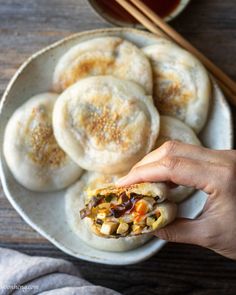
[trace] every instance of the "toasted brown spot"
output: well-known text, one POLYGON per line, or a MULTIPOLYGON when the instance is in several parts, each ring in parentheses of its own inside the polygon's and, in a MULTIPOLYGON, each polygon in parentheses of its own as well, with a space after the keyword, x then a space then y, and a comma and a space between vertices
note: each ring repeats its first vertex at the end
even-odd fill
POLYGON ((180 114, 185 109, 189 102, 191 97, 190 93, 186 91, 184 91, 178 83, 174 83, 170 85, 170 86, 163 89, 158 85, 156 85, 156 102, 158 110, 162 113, 167 115, 180 114))
POLYGON ((54 136, 52 126, 48 121, 50 121, 45 111, 42 111, 42 109, 34 109, 32 113, 32 119, 34 119, 36 115, 38 119, 36 120, 40 122, 32 129, 28 127, 28 136, 30 147, 29 156, 33 161, 41 166, 59 167, 66 159, 66 155, 64 151, 59 147, 54 136))
POLYGON ((62 84, 63 89, 64 89, 75 83, 77 81, 88 76, 95 75, 104 75, 112 72, 115 60, 111 56, 110 58, 100 56, 102 57, 96 58, 92 58, 85 60, 83 60, 78 62, 74 62, 75 64, 66 71, 63 74, 61 78, 62 84))
MULTIPOLYGON (((104 75, 113 74, 117 72, 117 60, 119 59, 120 51, 120 47, 124 41, 120 38, 116 38, 110 42, 109 46, 102 51, 95 48, 91 50, 86 53, 79 54, 72 62, 63 72, 60 77, 59 85, 56 86, 56 90, 61 90, 65 89, 79 80, 89 76, 104 75), (110 56, 105 56, 104 52, 109 52, 110 56)), ((119 62, 119 69, 121 65, 119 62)))
POLYGON ((126 145, 122 138, 122 129, 118 126, 118 122, 120 118, 119 114, 115 112, 111 112, 107 105, 97 110, 91 111, 89 115, 85 112, 82 115, 81 121, 82 121, 87 133, 97 139, 97 145, 105 145, 114 142, 122 148, 125 149, 126 145))

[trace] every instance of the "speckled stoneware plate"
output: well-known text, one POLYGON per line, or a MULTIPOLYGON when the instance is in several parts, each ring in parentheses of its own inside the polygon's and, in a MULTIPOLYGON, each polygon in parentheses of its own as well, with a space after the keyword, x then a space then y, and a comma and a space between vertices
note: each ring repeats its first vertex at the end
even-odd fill
MULTIPOLYGON (((2 153, 2 147, 1 148, 1 177, 4 191, 7 197, 13 206, 27 223, 61 250, 73 256, 89 261, 108 264, 123 265, 137 263, 150 257, 162 248, 165 242, 156 238, 136 249, 126 252, 120 253, 100 251, 92 248, 80 240, 80 238, 73 233, 69 227, 66 220, 64 206, 64 197, 65 191, 50 193, 38 193, 32 192, 24 188, 15 181, 8 168, 2 153)), ((157 37, 149 33, 133 29, 116 29, 105 29, 85 32, 77 34, 51 45, 30 57, 20 68, 16 73, 10 82, 3 96, 1 103, 0 128, 0 141, 2 146, 4 130, 9 118, 16 109, 29 98, 38 93, 47 91, 51 89, 51 84, 53 71, 58 58, 68 50, 72 46, 82 41, 99 36, 119 36, 136 44, 140 47, 156 43, 157 37)), ((221 92, 214 82, 214 93, 211 105, 212 105, 207 124, 200 137, 205 146, 215 149, 228 149, 232 148, 232 126, 230 109, 221 92)), ((201 192, 197 191, 187 200, 180 205, 180 215, 192 218, 196 217, 201 212, 207 196, 201 192)))

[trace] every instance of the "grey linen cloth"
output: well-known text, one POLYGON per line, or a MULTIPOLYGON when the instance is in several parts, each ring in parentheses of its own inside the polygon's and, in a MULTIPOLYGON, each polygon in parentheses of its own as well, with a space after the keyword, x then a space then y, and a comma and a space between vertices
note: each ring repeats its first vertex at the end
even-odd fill
POLYGON ((0 248, 0 295, 7 295, 9 294, 18 295, 24 294, 25 295, 39 294, 46 295, 120 295, 121 294, 101 286, 95 286, 80 277, 79 271, 71 263, 61 259, 57 259, 46 257, 34 257, 26 255, 10 249, 0 248))

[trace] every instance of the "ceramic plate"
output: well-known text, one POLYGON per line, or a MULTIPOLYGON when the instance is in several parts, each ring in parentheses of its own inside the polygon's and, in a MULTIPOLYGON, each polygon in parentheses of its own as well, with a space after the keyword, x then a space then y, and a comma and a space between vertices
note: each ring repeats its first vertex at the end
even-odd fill
MULTIPOLYGON (((65 191, 50 193, 40 193, 32 192, 24 188, 15 181, 9 170, 3 156, 1 147, 1 175, 4 192, 12 205, 27 223, 61 250, 71 255, 88 261, 108 264, 123 265, 137 263, 150 257, 162 248, 165 242, 159 239, 155 238, 139 248, 126 252, 120 253, 100 251, 92 248, 80 240, 80 238, 73 233, 69 227, 66 220, 64 206, 64 197, 65 191)), ((141 47, 148 45, 155 44, 157 37, 149 33, 133 29, 125 29, 115 28, 83 32, 62 40, 44 49, 30 57, 20 68, 16 73, 10 82, 3 96, 1 103, 0 128, 0 141, 2 146, 4 131, 5 127, 9 118, 15 110, 30 97, 41 92, 49 91, 51 87, 52 76, 55 65, 60 56, 72 46, 82 41, 96 37, 103 36, 119 36, 132 42, 141 47)), ((232 148, 232 126, 230 109, 217 85, 213 82, 214 94, 211 104, 211 108, 207 124, 200 136, 201 140, 205 146, 215 149, 228 149, 232 148)), ((197 191, 187 200, 180 205, 179 215, 194 218, 200 213, 206 200, 206 196, 203 192, 197 191)))

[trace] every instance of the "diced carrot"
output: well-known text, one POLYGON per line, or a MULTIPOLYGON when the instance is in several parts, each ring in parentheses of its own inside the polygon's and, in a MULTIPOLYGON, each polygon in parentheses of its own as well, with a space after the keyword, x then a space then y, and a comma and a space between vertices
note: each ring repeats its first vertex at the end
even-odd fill
POLYGON ((139 200, 135 205, 135 211, 141 215, 143 215, 147 213, 148 211, 148 204, 143 200, 139 200))
POLYGON ((133 220, 135 224, 136 223, 140 223, 138 222, 142 221, 142 215, 135 215, 133 220))

